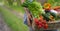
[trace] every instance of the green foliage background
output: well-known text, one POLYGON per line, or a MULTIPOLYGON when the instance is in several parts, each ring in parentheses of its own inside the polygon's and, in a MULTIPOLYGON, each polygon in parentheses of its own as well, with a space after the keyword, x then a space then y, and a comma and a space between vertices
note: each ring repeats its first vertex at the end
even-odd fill
POLYGON ((51 7, 60 6, 60 0, 48 0, 47 2, 51 4, 53 6, 51 7))

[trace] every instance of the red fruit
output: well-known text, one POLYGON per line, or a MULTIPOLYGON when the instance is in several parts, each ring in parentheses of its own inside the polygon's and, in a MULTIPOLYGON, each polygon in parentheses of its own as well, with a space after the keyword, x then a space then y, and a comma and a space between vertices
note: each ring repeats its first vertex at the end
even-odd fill
POLYGON ((44 26, 44 29, 47 29, 48 27, 48 25, 46 23, 44 26))
POLYGON ((41 22, 44 24, 46 24, 46 21, 41 22))
POLYGON ((39 22, 38 29, 39 27, 39 29, 43 27, 42 22, 39 22))
POLYGON ((35 23, 38 23, 39 22, 37 18, 34 19, 35 23))
POLYGON ((34 18, 34 21, 37 22, 39 20, 36 18, 34 18))
POLYGON ((39 25, 39 22, 37 18, 34 19, 36 25, 39 25))
POLYGON ((42 27, 44 27, 44 24, 42 24, 42 27))
POLYGON ((42 25, 42 22, 39 22, 39 25, 42 25))
POLYGON ((42 26, 40 25, 38 25, 38 29, 42 28, 42 26))
POLYGON ((39 25, 39 22, 34 23, 37 25, 39 25))
POLYGON ((40 24, 43 28, 44 24, 41 22, 39 22, 39 26, 40 24))

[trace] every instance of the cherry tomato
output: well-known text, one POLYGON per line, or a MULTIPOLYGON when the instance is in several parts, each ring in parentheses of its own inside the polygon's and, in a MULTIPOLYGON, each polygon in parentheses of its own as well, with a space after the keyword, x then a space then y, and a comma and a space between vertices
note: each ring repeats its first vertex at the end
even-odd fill
POLYGON ((40 25, 38 25, 38 29, 42 28, 42 26, 40 25))
POLYGON ((48 27, 48 25, 46 23, 44 26, 44 29, 47 29, 48 27))
POLYGON ((39 22, 37 18, 34 19, 36 25, 39 25, 39 22))
POLYGON ((41 23, 46 24, 46 21, 45 20, 41 23))

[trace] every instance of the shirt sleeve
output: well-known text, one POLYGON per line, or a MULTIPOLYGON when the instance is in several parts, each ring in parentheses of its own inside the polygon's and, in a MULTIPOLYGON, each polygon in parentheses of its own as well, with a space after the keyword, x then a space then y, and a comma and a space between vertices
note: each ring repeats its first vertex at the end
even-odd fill
POLYGON ((24 24, 27 25, 27 16, 28 15, 24 14, 24 24))

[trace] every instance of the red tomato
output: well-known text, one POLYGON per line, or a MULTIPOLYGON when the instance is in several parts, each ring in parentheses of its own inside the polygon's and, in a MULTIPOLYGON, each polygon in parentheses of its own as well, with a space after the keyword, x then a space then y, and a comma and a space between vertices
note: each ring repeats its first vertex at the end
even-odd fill
POLYGON ((46 23, 44 26, 44 29, 47 29, 48 27, 48 25, 46 23))
POLYGON ((38 22, 38 19, 36 18, 33 19, 35 20, 33 21, 38 22))
POLYGON ((39 22, 37 18, 34 19, 36 25, 39 25, 39 22))
POLYGON ((42 26, 40 25, 38 25, 38 29, 42 28, 42 26))
POLYGON ((43 28, 44 24, 41 22, 39 22, 39 26, 40 24, 43 28))
POLYGON ((36 25, 39 25, 39 22, 36 22, 36 25))
POLYGON ((42 22, 39 22, 39 24, 42 24, 42 22))
POLYGON ((46 21, 45 20, 41 23, 46 24, 46 21))

